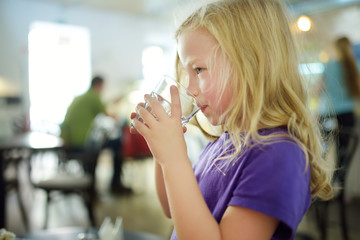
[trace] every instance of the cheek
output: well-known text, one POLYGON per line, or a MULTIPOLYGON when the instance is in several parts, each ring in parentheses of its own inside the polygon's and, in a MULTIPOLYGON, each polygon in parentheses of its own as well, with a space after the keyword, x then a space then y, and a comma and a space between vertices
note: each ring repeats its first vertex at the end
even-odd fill
POLYGON ((216 86, 212 81, 208 80, 200 80, 199 82, 199 86, 202 93, 206 99, 208 99, 209 102, 213 103, 215 98, 216 98, 217 91, 217 87, 216 86))
POLYGON ((232 94, 231 88, 227 87, 221 99, 221 100, 220 104, 224 110, 226 110, 230 104, 232 100, 233 95, 232 94))
POLYGON ((229 102, 231 99, 231 91, 227 86, 223 86, 224 82, 222 81, 222 77, 217 74, 215 74, 212 76, 207 75, 206 78, 199 82, 202 92, 211 103, 212 106, 215 107, 219 104, 223 106, 222 102, 229 102), (221 94, 222 90, 223 88, 224 90, 223 94, 221 94), (219 101, 219 97, 221 97, 221 99, 220 104, 219 101))
POLYGON ((220 92, 219 92, 222 86, 219 84, 213 83, 211 84, 206 85, 202 88, 202 92, 205 97, 208 101, 212 108, 216 109, 217 113, 221 113, 225 111, 229 105, 232 99, 232 93, 230 88, 226 87, 225 90, 222 95, 220 101, 219 100, 219 96, 220 92))

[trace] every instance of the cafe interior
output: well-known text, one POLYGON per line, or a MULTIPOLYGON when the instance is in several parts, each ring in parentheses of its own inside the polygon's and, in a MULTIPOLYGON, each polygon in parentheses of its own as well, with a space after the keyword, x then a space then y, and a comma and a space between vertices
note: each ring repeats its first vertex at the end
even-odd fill
MULTIPOLYGON (((176 43, 173 36, 178 23, 193 9, 208 0, 135 0, 128 1, 112 0, 0 0, 0 118, 1 174, 0 227, 19 236, 30 236, 34 233, 45 232, 88 231, 101 228, 108 220, 116 225, 116 219, 121 219, 121 227, 125 233, 125 239, 169 239, 173 229, 172 223, 163 213, 156 195, 152 155, 141 137, 128 134, 130 114, 163 74, 173 75, 176 50, 176 43), (101 75, 106 80, 102 98, 107 105, 107 110, 116 117, 115 122, 102 115, 95 119, 103 135, 113 132, 115 128, 121 130, 124 149, 122 153, 124 158, 121 181, 133 191, 129 193, 113 193, 109 186, 113 171, 112 152, 107 149, 100 149, 96 156, 96 163, 89 176, 83 171, 81 162, 74 155, 65 160, 60 158, 62 147, 60 127, 68 107, 74 97, 86 91, 93 75, 101 75), (140 236, 132 238, 132 233, 140 236)), ((302 51, 299 69, 308 83, 310 95, 309 105, 313 114, 318 114, 319 96, 311 91, 317 84, 329 59, 328 47, 338 36, 346 36, 351 40, 356 57, 360 60, 360 0, 283 0, 292 17, 291 27, 302 51)), ((349 165, 346 169, 344 184, 338 190, 342 195, 316 207, 311 207, 300 224, 295 239, 326 239, 330 240, 351 239, 360 239, 360 154, 356 133, 354 145, 349 154, 349 165)), ((185 136, 190 160, 195 161, 208 141, 198 128, 189 123, 185 136)), ((334 148, 329 148, 327 157, 335 157, 334 148)), ((356 103, 356 117, 360 119, 360 104, 356 103)), ((72 238, 27 238, 23 239, 76 239, 72 238)), ((196 117, 201 120, 201 111, 196 117)))

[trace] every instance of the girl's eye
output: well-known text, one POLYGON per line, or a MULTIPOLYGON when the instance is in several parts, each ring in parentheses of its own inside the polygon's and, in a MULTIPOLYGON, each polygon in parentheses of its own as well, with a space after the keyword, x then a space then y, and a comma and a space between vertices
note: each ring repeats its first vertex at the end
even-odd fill
POLYGON ((203 71, 203 68, 195 68, 196 73, 199 74, 203 71))

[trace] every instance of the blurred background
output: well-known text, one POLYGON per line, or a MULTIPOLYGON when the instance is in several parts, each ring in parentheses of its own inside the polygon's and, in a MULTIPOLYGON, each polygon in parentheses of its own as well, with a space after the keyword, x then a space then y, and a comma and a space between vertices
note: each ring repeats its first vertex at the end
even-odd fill
MULTIPOLYGON (((192 9, 204 1, 174 0, 134 0, 130 1, 104 0, 1 0, 1 16, 0 23, 1 37, 0 76, 3 89, 0 94, 11 98, 9 105, 5 110, 2 106, 1 111, 5 111, 0 120, 1 134, 11 134, 11 118, 16 118, 20 115, 27 117, 32 129, 40 130, 57 134, 59 125, 63 119, 67 108, 74 96, 78 95, 87 89, 92 75, 97 74, 103 75, 107 82, 103 95, 105 100, 125 95, 129 96, 131 103, 137 102, 142 96, 138 91, 153 85, 161 74, 171 74, 173 69, 174 55, 176 50, 173 35, 177 23, 192 9)), ((346 35, 351 39, 357 49, 359 49, 360 35, 358 29, 360 20, 359 13, 359 1, 351 0, 291 0, 286 2, 294 18, 294 31, 303 51, 301 68, 311 81, 317 81, 316 74, 321 74, 323 64, 327 59, 325 49, 337 36, 346 35), (300 22, 305 29, 301 31, 297 24, 298 17, 306 15, 300 22)), ((5 107, 8 103, 2 103, 5 107)))
MULTIPOLYGON (((205 1, 202 0, 0 0, 0 139, 7 139, 24 130, 29 130, 46 133, 58 136, 66 111, 73 98, 87 90, 93 75, 100 74, 107 80, 102 97, 105 102, 118 98, 122 99, 108 107, 110 112, 118 117, 121 122, 129 122, 129 115, 137 102, 141 101, 144 93, 149 91, 162 74, 172 74, 176 47, 173 35, 177 25, 193 8, 205 1)), ((346 36, 352 41, 356 56, 360 59, 360 0, 283 0, 292 15, 292 28, 301 50, 301 63, 299 67, 309 84, 309 90, 315 88, 324 69, 324 65, 329 59, 328 47, 337 37, 346 36)), ((124 179, 136 192, 131 196, 114 196, 101 187, 106 185, 112 170, 109 158, 105 151, 98 166, 99 194, 95 211, 98 225, 102 222, 105 216, 123 216, 125 228, 154 233, 167 238, 171 232, 171 223, 162 216, 161 210, 154 193, 152 182, 152 166, 151 158, 140 162, 126 161, 124 168, 124 179)), ((350 222, 350 231, 354 239, 360 239, 360 214, 358 200, 360 196, 359 177, 360 166, 359 153, 356 152, 348 178, 347 195, 348 203, 355 205, 350 215, 358 222, 350 222)), ((75 214, 75 217, 61 216, 61 204, 52 206, 54 213, 49 221, 49 228, 77 225, 86 226, 90 223, 80 217, 85 213, 75 214)), ((41 229, 41 201, 36 201, 35 193, 25 194, 27 210, 32 221, 30 231, 41 229)), ((7 207, 8 228, 15 232, 22 233, 27 231, 19 222, 20 216, 16 204, 12 202, 10 194, 7 207)), ((195 159, 201 148, 206 142, 195 129, 190 130, 188 140, 192 145, 190 154, 195 159)), ((301 230, 310 233, 314 239, 318 236, 315 224, 310 220, 302 225, 301 230)), ((341 239, 338 227, 339 223, 335 215, 330 226, 335 235, 331 239, 341 239)), ((316 114, 319 107, 319 100, 315 90, 309 103, 316 114)), ((67 201, 65 206, 71 206, 67 201)))

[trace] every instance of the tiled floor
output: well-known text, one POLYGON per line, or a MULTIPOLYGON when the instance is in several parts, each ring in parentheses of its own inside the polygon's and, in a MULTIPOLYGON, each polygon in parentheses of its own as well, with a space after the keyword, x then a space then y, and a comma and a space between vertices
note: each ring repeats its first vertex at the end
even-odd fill
MULTIPOLYGON (((170 236, 172 229, 171 221, 165 217, 162 213, 160 205, 156 197, 153 176, 153 163, 151 158, 143 161, 129 161, 124 164, 124 182, 134 189, 134 194, 130 195, 114 195, 109 192, 107 187, 110 179, 112 168, 112 164, 108 153, 104 152, 100 159, 97 171, 98 187, 98 199, 96 204, 95 215, 99 226, 106 216, 110 216, 114 220, 118 216, 122 216, 125 229, 143 231, 153 233, 165 237, 166 239, 170 236)), ((75 195, 66 197, 60 196, 50 205, 49 228, 53 228, 69 226, 88 226, 89 224, 86 211, 79 197, 75 195)), ((31 231, 40 230, 44 219, 44 204, 45 198, 44 193, 39 190, 35 190, 28 186, 23 194, 30 219, 31 227, 31 231)), ((7 213, 8 229, 18 234, 24 233, 24 229, 18 209, 15 194, 9 193, 7 201, 7 213)), ((349 203, 348 215, 350 236, 352 240, 360 239, 360 200, 354 200, 349 203)), ((341 239, 339 228, 339 222, 337 218, 337 205, 333 204, 330 208, 328 236, 328 240, 337 240, 341 239)), ((299 232, 304 233, 312 237, 312 239, 319 239, 319 235, 317 231, 313 212, 310 210, 299 227, 299 232)))

